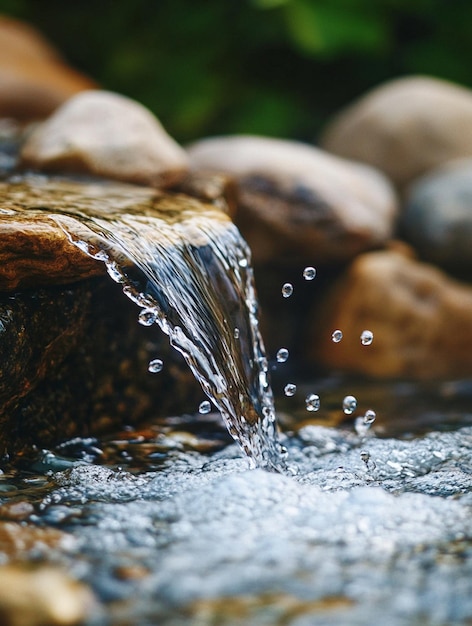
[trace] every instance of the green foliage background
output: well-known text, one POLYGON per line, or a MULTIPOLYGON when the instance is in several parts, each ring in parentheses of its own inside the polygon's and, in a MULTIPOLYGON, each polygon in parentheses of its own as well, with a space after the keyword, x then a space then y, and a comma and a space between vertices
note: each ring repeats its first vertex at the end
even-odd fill
POLYGON ((104 87, 133 97, 152 109, 173 136, 183 143, 209 134, 252 133, 312 140, 334 112, 376 84, 394 77, 414 73, 429 74, 472 86, 472 2, 467 0, 71 0, 0 0, 0 12, 29 21, 40 29, 56 44, 71 63, 94 78, 104 87))

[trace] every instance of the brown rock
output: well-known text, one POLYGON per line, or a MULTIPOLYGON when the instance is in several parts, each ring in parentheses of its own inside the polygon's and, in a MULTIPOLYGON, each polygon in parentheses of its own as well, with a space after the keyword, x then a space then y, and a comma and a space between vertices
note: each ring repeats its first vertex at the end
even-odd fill
POLYGON ((31 26, 4 16, 0 16, 0 117, 9 117, 19 120, 29 120, 45 118, 56 108, 73 95, 85 89, 92 89, 96 86, 93 81, 77 72, 64 63, 55 49, 31 26))
POLYGON ((0 623, 4 626, 71 626, 81 623, 90 615, 95 604, 95 600, 89 588, 82 584, 70 578, 67 573, 56 567, 50 566, 44 566, 34 569, 23 566, 6 565, 0 567, 0 623))
POLYGON ((310 321, 310 357, 327 368, 382 378, 406 378, 422 380, 471 376, 472 372, 472 287, 454 281, 435 267, 419 262, 397 249, 369 253, 359 256, 336 283, 310 321), (371 330, 375 336, 371 345, 361 345, 360 336, 363 330, 371 330), (343 331, 343 340, 338 343, 332 343, 331 334, 336 328, 343 331))
POLYGON ((396 201, 388 180, 371 168, 339 159, 310 146, 294 142, 258 137, 234 136, 200 141, 189 148, 191 166, 197 170, 215 170, 228 173, 236 178, 239 198, 235 221, 251 247, 255 263, 274 261, 293 264, 302 262, 325 263, 348 259, 362 251, 381 245, 391 237, 396 211, 396 201))
POLYGON ((361 98, 336 116, 326 129, 321 141, 324 148, 340 156, 364 162, 380 169, 402 190, 415 178, 450 160, 472 155, 472 91, 445 81, 427 77, 413 76, 392 81, 378 87, 361 98))
POLYGON ((230 223, 229 218, 218 208, 181 194, 164 193, 154 189, 114 183, 83 184, 32 177, 8 183, 0 183, 0 285, 4 291, 0 296, 0 455, 16 454, 34 445, 45 447, 74 436, 101 432, 147 418, 195 410, 201 398, 201 390, 179 355, 157 327, 145 328, 137 323, 139 309, 121 293, 121 289, 107 276, 92 277, 97 273, 104 274, 104 264, 89 257, 71 244, 50 216, 79 214, 120 218, 135 216, 158 236, 163 223, 177 224, 174 241, 166 234, 166 246, 184 240, 197 245, 204 245, 204 237, 197 227, 200 219, 205 219, 206 232, 210 232, 210 224, 221 233, 230 223), (149 361, 157 356, 163 359, 166 368, 156 376, 147 371, 149 361))
POLYGON ((155 186, 169 186, 182 179, 187 170, 187 158, 184 150, 169 136, 156 118, 145 107, 130 99, 111 92, 90 90, 79 94, 65 103, 45 122, 34 131, 24 145, 21 154, 22 166, 47 171, 86 173, 124 181, 155 186))

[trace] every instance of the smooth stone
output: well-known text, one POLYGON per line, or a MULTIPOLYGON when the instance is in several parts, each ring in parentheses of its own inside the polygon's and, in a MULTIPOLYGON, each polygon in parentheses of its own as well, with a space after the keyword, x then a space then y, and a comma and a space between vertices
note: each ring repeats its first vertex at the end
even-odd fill
POLYGON ((305 261, 312 263, 328 263, 348 260, 362 251, 382 245, 391 237, 397 212, 396 198, 389 183, 382 174, 369 167, 340 159, 311 146, 291 141, 251 136, 227 136, 199 141, 188 148, 191 166, 195 171, 208 170, 224 172, 235 177, 238 195, 238 203, 234 219, 252 249, 254 263, 274 262, 293 265, 305 261))
POLYGON ((51 565, 40 565, 35 567, 17 564, 0 566, 0 611, 2 626, 72 626, 82 624, 96 609, 96 601, 92 592, 87 586, 75 580, 65 571, 57 566, 51 565))
POLYGON ((306 345, 310 347, 308 354, 310 360, 332 370, 372 376, 378 378, 404 378, 420 380, 463 378, 472 376, 472 287, 453 280, 440 270, 428 264, 416 260, 403 243, 396 249, 372 252, 357 257, 313 311, 306 328, 306 345), (373 331, 373 343, 367 346, 361 345, 360 336, 365 329, 373 331), (331 333, 336 327, 343 331, 343 340, 336 344, 331 341, 331 333))
POLYGON ((6 16, 0 16, 0 117, 11 118, 24 121, 42 119, 48 116, 60 105, 75 94, 85 89, 95 89, 95 82, 68 66, 61 58, 57 50, 35 29, 31 26, 6 16))
POLYGON ((21 163, 23 167, 44 171, 85 173, 123 181, 159 187, 171 186, 183 178, 188 170, 186 153, 166 132, 155 116, 139 103, 119 94, 97 90, 89 90, 71 98, 33 132, 26 141, 21 152, 21 163))
POLYGON ((411 76, 390 81, 372 90, 335 116, 328 125, 321 139, 322 146, 334 154, 366 163, 380 169, 402 190, 416 178, 452 159, 472 156, 472 91, 463 87, 446 81, 424 76, 411 76))
POLYGON ((196 216, 209 212, 217 225, 230 220, 221 209, 225 207, 225 197, 216 195, 216 188, 223 193, 226 187, 218 176, 211 187, 214 177, 189 177, 186 181, 185 191, 189 193, 196 187, 201 190, 206 184, 214 190, 211 200, 201 201, 197 198, 185 195, 178 189, 173 193, 166 193, 151 188, 114 182, 94 181, 83 182, 54 179, 44 176, 25 176, 0 183, 0 290, 5 291, 51 285, 63 285, 106 273, 104 264, 91 258, 76 247, 53 218, 56 214, 78 211, 84 214, 109 214, 113 212, 162 214, 164 218, 179 221, 179 216, 196 216))
POLYGON ((472 267, 472 158, 449 163, 414 182, 409 190, 402 215, 401 225, 404 236, 415 248, 423 258, 440 266, 461 273, 468 273, 472 267))

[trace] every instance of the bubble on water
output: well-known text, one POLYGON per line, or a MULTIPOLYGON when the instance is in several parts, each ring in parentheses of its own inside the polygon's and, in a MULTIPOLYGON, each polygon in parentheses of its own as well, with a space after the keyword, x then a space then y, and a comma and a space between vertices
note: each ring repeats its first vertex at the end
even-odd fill
POLYGON ((360 338, 362 346, 363 345, 371 345, 373 341, 373 336, 374 338, 372 331, 368 330, 364 330, 361 334, 360 338))
POLYGON ((286 362, 289 356, 289 352, 288 349, 284 348, 280 348, 278 351, 276 356, 277 362, 282 363, 286 362))
POLYGON ((284 394, 289 397, 294 396, 295 393, 297 388, 295 384, 291 383, 289 383, 285 385, 284 390, 284 394))
POLYGON ((138 321, 141 325, 146 326, 150 326, 156 322, 157 317, 156 312, 150 309, 143 309, 139 314, 138 319, 138 321))
POLYGON ((198 410, 200 414, 207 414, 211 412, 211 403, 207 400, 200 402, 199 408, 198 410))
POLYGON ((348 395, 344 397, 343 402, 343 410, 346 415, 350 415, 351 414, 356 410, 357 406, 357 400, 354 396, 350 395, 348 395))
MULTIPOLYGON (((123 283, 125 279, 122 273, 118 268, 116 263, 114 262, 107 262, 106 265, 107 271, 110 276, 115 282, 119 283, 123 283)), ((107 256, 105 260, 109 258, 107 256)))
POLYGON ((239 339, 240 335, 240 333, 239 328, 235 328, 234 331, 234 337, 235 339, 239 339))
POLYGON ((284 298, 287 298, 291 296, 293 292, 293 285, 290 283, 285 283, 282 287, 282 294, 284 298))
POLYGON ((313 393, 307 395, 305 400, 306 404, 306 410, 310 412, 314 412, 319 410, 320 406, 320 399, 318 395, 313 393))
POLYGON ((343 336, 343 334, 341 330, 337 329, 338 330, 333 331, 331 338, 334 343, 338 343, 342 340, 343 336))
POLYGON ((363 420, 365 424, 369 424, 370 425, 374 422, 376 418, 376 412, 370 409, 365 412, 363 419, 363 420))
POLYGON ((304 269, 303 274, 303 278, 308 281, 310 281, 314 279, 316 275, 316 269, 313 267, 309 266, 304 269))
POLYGON ((157 373, 163 370, 163 365, 164 365, 162 360, 158 358, 157 358, 150 361, 148 367, 148 371, 152 373, 157 373))

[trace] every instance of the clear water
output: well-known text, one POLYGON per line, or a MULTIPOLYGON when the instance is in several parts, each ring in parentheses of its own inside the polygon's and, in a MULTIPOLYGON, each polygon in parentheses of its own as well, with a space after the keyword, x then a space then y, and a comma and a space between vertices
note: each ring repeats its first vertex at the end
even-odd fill
MULTIPOLYGON (((204 205, 185 196, 162 196, 152 190, 123 185, 75 185, 35 178, 32 185, 21 178, 9 191, 18 198, 18 210, 29 203, 28 211, 44 211, 61 226, 75 245, 94 258, 105 263, 112 279, 123 285, 123 292, 141 308, 136 320, 145 325, 157 324, 169 337, 171 345, 181 352, 207 395, 223 417, 230 433, 246 453, 252 466, 283 470, 278 440, 273 397, 268 378, 268 365, 258 327, 258 314, 249 249, 236 228, 220 210, 210 205, 204 205), (30 199, 36 195, 41 209, 30 199)), ((163 365, 157 355, 150 365, 150 371, 158 372, 163 365)))
POLYGON ((468 624, 472 616, 472 430, 469 426, 450 433, 434 433, 409 441, 359 437, 352 431, 308 425, 284 442, 300 470, 296 477, 256 469, 249 472, 235 445, 210 455, 168 449, 159 470, 131 473, 122 469, 79 463, 61 466, 60 459, 49 458, 51 470, 46 487, 39 489, 30 523, 62 529, 67 540, 58 548, 44 549, 43 558, 63 565, 71 574, 89 584, 103 604, 104 613, 91 616, 89 624, 161 624, 167 626, 184 623, 243 625, 289 624, 294 626, 387 624, 396 626, 468 624), (141 573, 138 578, 116 575, 130 566, 141 573))

